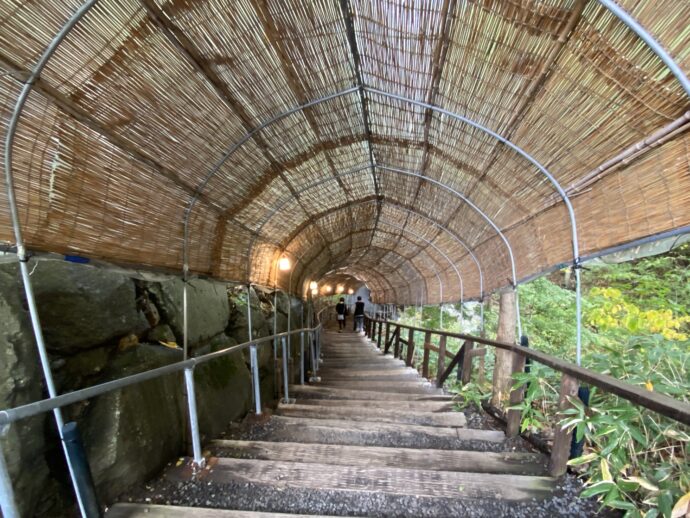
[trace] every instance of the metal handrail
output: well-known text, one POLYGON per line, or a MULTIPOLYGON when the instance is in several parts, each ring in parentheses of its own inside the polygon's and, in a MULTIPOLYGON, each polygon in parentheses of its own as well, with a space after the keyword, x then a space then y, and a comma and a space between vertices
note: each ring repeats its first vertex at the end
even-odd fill
POLYGON ((97 396, 169 374, 187 369, 192 369, 198 365, 248 348, 252 345, 261 345, 269 343, 273 340, 304 332, 317 332, 321 327, 320 323, 312 328, 303 328, 289 332, 285 332, 265 337, 259 338, 204 355, 161 367, 153 369, 75 391, 8 409, 0 410, 0 428, 22 419, 27 418, 88 399, 97 396))

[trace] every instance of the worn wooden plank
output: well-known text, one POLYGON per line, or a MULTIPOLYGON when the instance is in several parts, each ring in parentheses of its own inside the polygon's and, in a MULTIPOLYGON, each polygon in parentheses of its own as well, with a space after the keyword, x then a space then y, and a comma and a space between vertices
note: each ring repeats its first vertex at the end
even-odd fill
MULTIPOLYGON (((213 459, 200 476, 201 480, 213 482, 219 484, 235 482, 271 485, 277 489, 292 488, 345 491, 372 492, 420 497, 473 498, 494 498, 517 501, 535 498, 542 499, 551 495, 554 488, 554 480, 546 477, 421 470, 410 470, 398 468, 374 468, 325 464, 222 458, 213 459)), ((169 473, 170 477, 174 479, 174 473, 169 473)))
POLYGON ((356 368, 346 369, 342 368, 338 369, 334 369, 320 368, 320 374, 324 377, 328 377, 333 379, 338 378, 349 378, 356 379, 361 376, 379 376, 388 379, 389 377, 406 376, 419 376, 416 370, 400 366, 398 368, 376 369, 377 368, 365 369, 356 368))
POLYGON ((340 381, 356 382, 358 383, 383 381, 384 380, 390 383, 401 383, 421 381, 423 380, 417 373, 413 373, 397 371, 393 371, 395 374, 383 375, 375 374, 369 375, 365 374, 349 375, 344 375, 331 373, 327 374, 323 372, 319 372, 325 383, 340 381))
POLYGON ((331 381, 324 379, 320 385, 322 386, 352 390, 380 391, 383 392, 423 394, 426 393, 438 393, 439 389, 434 388, 430 386, 425 386, 420 382, 415 381, 409 382, 392 382, 383 380, 379 381, 365 381, 361 382, 353 381, 331 381))
POLYGON ((353 421, 341 419, 319 419, 290 417, 276 415, 271 418, 277 426, 271 434, 271 439, 292 442, 304 442, 334 444, 390 446, 406 446, 405 441, 415 441, 420 438, 424 440, 445 441, 451 449, 459 449, 458 441, 482 441, 495 443, 505 441, 505 435, 502 431, 452 427, 442 427, 406 424, 398 424, 364 421, 353 421))
POLYGON ((360 407, 337 407, 327 406, 292 404, 280 404, 277 409, 277 415, 296 417, 303 417, 319 419, 341 419, 353 421, 361 421, 380 422, 398 424, 411 424, 429 426, 458 427, 465 427, 467 423, 464 413, 458 412, 447 412, 437 413, 407 410, 400 410, 392 406, 387 409, 360 407))
POLYGON ((301 405, 326 406, 339 407, 360 407, 387 409, 394 407, 399 410, 407 410, 423 412, 451 412, 455 407, 455 402, 446 400, 438 401, 418 401, 396 400, 387 400, 355 399, 332 399, 302 398, 298 399, 297 403, 301 405))
POLYGON ((331 387, 302 385, 294 385, 289 388, 290 393, 298 397, 338 399, 382 400, 389 401, 450 401, 454 398, 448 395, 438 394, 417 394, 395 393, 377 391, 355 390, 340 389, 331 387))
MULTIPOLYGON (((186 507, 142 504, 126 503, 118 503, 111 507, 106 514, 107 518, 224 518, 320 518, 316 515, 304 515, 264 512, 216 509, 193 507, 186 507)), ((322 518, 329 518, 323 515, 318 515, 322 518)))
POLYGON ((266 460, 314 463, 368 467, 394 467, 408 469, 419 469, 437 471, 450 471, 534 475, 546 475, 547 456, 537 453, 509 452, 494 453, 459 450, 451 451, 447 450, 371 447, 344 445, 330 445, 303 443, 251 441, 220 440, 211 442, 211 448, 222 457, 227 456, 266 460))

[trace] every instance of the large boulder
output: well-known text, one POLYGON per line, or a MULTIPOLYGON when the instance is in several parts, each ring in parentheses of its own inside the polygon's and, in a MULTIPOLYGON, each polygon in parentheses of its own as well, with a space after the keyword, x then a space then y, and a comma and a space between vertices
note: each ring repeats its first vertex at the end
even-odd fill
MULTIPOLYGON (((28 316, 23 306, 21 294, 22 287, 19 278, 17 264, 1 264, 0 270, 0 342, 0 409, 9 408, 39 400, 42 396, 42 376, 28 316)), ((6 435, 0 440, 13 484, 16 500, 22 516, 33 516, 37 509, 37 505, 46 491, 49 474, 49 470, 43 454, 45 450, 44 427, 48 414, 44 414, 30 419, 25 419, 9 426, 6 435)))
MULTIPOLYGON (((251 407, 252 390, 250 369, 241 350, 226 356, 209 361, 195 368, 195 384, 199 423, 201 433, 208 438, 214 438, 225 429, 230 421, 237 420, 245 416, 251 407)), ((223 334, 213 338, 208 352, 213 352, 227 348, 237 344, 235 340, 223 334)))
MULTIPOLYGON (((213 337, 225 331, 230 313, 226 286, 221 283, 200 279, 193 279, 188 282, 188 344, 191 349, 207 342, 213 337)), ((148 290, 165 321, 171 327, 177 339, 178 344, 182 346, 183 336, 183 280, 175 278, 164 282, 150 284, 148 290)))
POLYGON ((121 274, 91 267, 62 261, 40 261, 34 271, 32 277, 37 304, 47 346, 50 350, 72 353, 82 349, 96 347, 131 333, 140 334, 148 328, 148 323, 143 313, 137 310, 135 288, 131 278, 121 274))
MULTIPOLYGON (((228 324, 228 334, 239 343, 243 343, 249 341, 247 293, 246 288, 235 288, 228 293, 230 308, 230 318, 228 324)), ((261 302, 253 287, 250 291, 251 314, 252 326, 252 338, 259 338, 272 335, 272 323, 269 325, 262 310, 261 302)))
MULTIPOLYGON (((129 487, 144 482, 159 472, 169 462, 182 453, 186 426, 183 373, 174 373, 100 396, 81 409, 82 415, 77 417, 99 497, 103 501, 110 501, 129 487)), ((115 379, 174 363, 182 360, 182 351, 160 346, 143 344, 119 353, 108 366, 101 381, 115 379)))

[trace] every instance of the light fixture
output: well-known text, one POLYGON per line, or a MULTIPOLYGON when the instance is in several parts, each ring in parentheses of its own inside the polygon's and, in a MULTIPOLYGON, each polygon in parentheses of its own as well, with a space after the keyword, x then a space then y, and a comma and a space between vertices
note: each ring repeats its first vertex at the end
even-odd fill
POLYGON ((312 296, 317 296, 318 294, 318 289, 312 289, 311 292, 312 296))
POLYGON ((338 285, 336 289, 336 293, 341 294, 344 292, 344 286, 342 285, 338 285))
POLYGON ((311 281, 309 285, 309 287, 312 291, 317 290, 318 290, 318 285, 316 281, 311 281))
POLYGON ((291 266, 291 264, 290 259, 286 256, 281 256, 278 262, 278 266, 279 270, 284 271, 290 270, 291 266))
POLYGON ((348 291, 349 296, 350 295, 353 295, 354 293, 354 291, 351 287, 348 291))
POLYGON ((324 290, 326 293, 330 293, 332 291, 332 287, 330 285, 326 285, 324 288, 324 290))

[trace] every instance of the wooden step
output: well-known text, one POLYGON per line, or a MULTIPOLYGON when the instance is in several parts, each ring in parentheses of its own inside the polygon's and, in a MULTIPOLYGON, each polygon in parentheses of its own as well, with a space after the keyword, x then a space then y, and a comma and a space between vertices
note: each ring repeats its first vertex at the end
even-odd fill
MULTIPOLYGON (((304 515, 262 512, 187 507, 126 503, 118 503, 111 507, 106 514, 107 518, 183 518, 187 517, 196 518, 320 518, 316 515, 304 515)), ((327 517, 320 515, 323 518, 327 517)))
POLYGON ((455 407, 455 403, 451 401, 416 401, 398 400, 394 401, 380 400, 352 399, 323 399, 301 397, 297 399, 296 403, 300 405, 334 407, 349 407, 381 409, 386 410, 392 409, 422 412, 449 412, 453 411, 455 407))
POLYGON ((250 441, 218 440, 212 442, 210 446, 218 456, 226 456, 266 460, 329 464, 365 467, 391 467, 440 471, 455 471, 483 473, 538 475, 547 475, 546 456, 536 453, 508 452, 502 453, 467 451, 451 451, 445 450, 371 447, 301 443, 250 441))
POLYGON ((340 388, 328 387, 319 384, 317 385, 291 385, 289 388, 290 395, 294 397, 334 399, 355 399, 368 400, 391 401, 453 401, 453 396, 441 394, 416 394, 396 393, 377 391, 355 390, 349 390, 340 388))
POLYGON ((451 412, 441 413, 423 412, 392 408, 388 409, 359 407, 346 407, 340 408, 336 407, 294 404, 280 404, 277 409, 277 415, 293 417, 302 417, 318 419, 341 419, 353 421, 366 421, 399 424, 409 424, 429 426, 456 427, 465 427, 467 423, 464 413, 458 412, 451 412))
POLYGON ((481 443, 474 442, 500 443, 506 439, 502 431, 386 423, 366 421, 354 421, 339 419, 320 419, 273 416, 271 420, 275 425, 267 440, 307 443, 340 444, 349 445, 415 448, 454 449, 470 449, 465 447, 468 441, 472 441, 472 449, 481 450, 481 443))
POLYGON ((416 381, 408 382, 394 382, 382 380, 376 381, 364 381, 360 382, 354 381, 330 381, 324 378, 320 384, 322 386, 340 389, 372 391, 376 391, 405 394, 426 394, 441 393, 440 389, 435 388, 427 382, 416 381))
MULTIPOLYGON (((482 498, 518 501, 535 498, 542 499, 550 495, 555 487, 555 481, 548 477, 422 470, 415 470, 396 468, 378 468, 308 463, 226 458, 211 458, 207 466, 198 476, 199 480, 220 484, 236 482, 262 484, 280 490, 288 488, 343 491, 372 492, 419 497, 438 497, 472 499, 482 498)), ((187 469, 173 468, 165 475, 175 481, 188 479, 187 469)))

